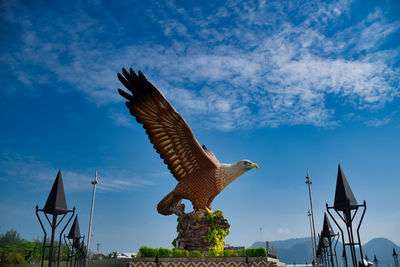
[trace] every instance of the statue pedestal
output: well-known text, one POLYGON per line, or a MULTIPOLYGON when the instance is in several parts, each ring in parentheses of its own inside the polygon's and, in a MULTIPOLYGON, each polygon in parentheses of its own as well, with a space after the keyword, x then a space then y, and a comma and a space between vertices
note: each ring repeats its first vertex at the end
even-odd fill
POLYGON ((192 211, 194 212, 180 214, 178 217, 178 223, 177 227, 178 237, 174 240, 178 249, 191 251, 196 250, 203 252, 205 254, 212 250, 218 253, 223 251, 225 238, 229 233, 229 228, 230 226, 228 222, 223 216, 222 211, 216 211, 209 214, 202 211, 192 211))

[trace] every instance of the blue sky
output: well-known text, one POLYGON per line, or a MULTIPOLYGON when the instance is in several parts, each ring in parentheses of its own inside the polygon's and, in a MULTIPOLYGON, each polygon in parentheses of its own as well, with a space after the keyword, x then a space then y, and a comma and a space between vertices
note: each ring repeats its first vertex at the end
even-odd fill
POLYGON ((124 66, 140 69, 163 93, 188 122, 200 143, 212 149, 221 162, 233 162, 246 158, 258 163, 261 167, 242 176, 222 192, 213 202, 213 209, 221 209, 231 224, 231 233, 226 241, 230 244, 248 246, 261 239, 260 227, 263 241, 309 236, 307 189, 304 176, 309 168, 311 174, 317 229, 321 230, 326 202, 333 204, 337 167, 340 162, 358 202, 367 201, 367 211, 361 230, 362 243, 376 237, 386 237, 399 244, 400 133, 399 92, 400 3, 396 1, 359 1, 187 1, 0 1, 0 124, 0 233, 13 228, 29 239, 43 235, 34 215, 35 206, 43 207, 58 169, 62 170, 68 206, 77 208, 82 232, 87 235, 91 196, 91 181, 97 168, 99 177, 93 228, 95 243, 100 242, 102 251, 136 251, 141 245, 169 247, 175 235, 176 217, 158 215, 156 204, 177 184, 151 146, 141 126, 131 117, 116 90, 120 85, 116 75, 124 66))

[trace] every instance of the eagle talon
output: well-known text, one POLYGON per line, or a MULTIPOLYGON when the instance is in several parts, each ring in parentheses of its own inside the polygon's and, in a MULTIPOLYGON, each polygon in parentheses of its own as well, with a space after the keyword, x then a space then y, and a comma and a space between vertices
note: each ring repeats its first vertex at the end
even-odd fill
POLYGON ((185 206, 184 204, 180 204, 178 207, 172 208, 171 209, 172 213, 173 213, 178 216, 180 216, 184 214, 185 206))

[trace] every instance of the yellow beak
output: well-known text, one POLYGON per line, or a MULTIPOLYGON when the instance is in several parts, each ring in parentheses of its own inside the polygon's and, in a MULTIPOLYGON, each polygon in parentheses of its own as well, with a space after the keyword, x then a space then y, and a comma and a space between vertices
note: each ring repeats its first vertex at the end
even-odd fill
POLYGON ((258 168, 258 164, 254 163, 252 163, 250 167, 253 168, 258 168))

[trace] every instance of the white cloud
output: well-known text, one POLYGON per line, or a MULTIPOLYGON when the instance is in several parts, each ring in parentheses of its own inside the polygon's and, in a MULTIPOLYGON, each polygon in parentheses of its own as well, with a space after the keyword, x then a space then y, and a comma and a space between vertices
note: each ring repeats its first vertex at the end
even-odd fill
POLYGON ((347 28, 340 32, 336 33, 335 39, 342 40, 342 45, 340 50, 349 49, 351 53, 369 52, 370 53, 379 50, 380 46, 385 42, 387 37, 399 30, 400 26, 400 21, 388 22, 383 13, 381 9, 376 9, 375 11, 370 13, 366 18, 355 25, 347 28))
POLYGON ((391 119, 389 118, 383 118, 385 119, 380 119, 366 120, 365 123, 367 126, 372 127, 377 127, 385 125, 391 122, 391 119))
POLYGON ((285 234, 285 235, 290 233, 290 229, 286 228, 283 228, 281 227, 277 229, 278 234, 285 234))
POLYGON ((133 119, 127 116, 129 115, 125 114, 124 114, 116 112, 110 112, 109 115, 109 117, 116 125, 121 126, 131 126, 132 124, 133 119))
MULTIPOLYGON (((71 85, 73 89, 84 92, 90 100, 99 105, 121 101, 115 89, 120 86, 115 74, 124 66, 134 65, 144 70, 150 80, 159 87, 183 115, 189 118, 200 118, 206 125, 227 131, 239 128, 266 127, 277 127, 281 125, 312 125, 317 126, 338 125, 342 119, 334 106, 327 106, 327 97, 333 97, 342 103, 353 107, 353 111, 382 108, 398 96, 399 70, 393 66, 396 61, 396 51, 377 49, 387 37, 399 30, 400 21, 390 22, 385 19, 382 11, 377 9, 363 20, 329 36, 324 33, 327 28, 333 27, 340 16, 345 16, 350 6, 350 1, 338 1, 330 3, 304 3, 302 10, 290 4, 284 6, 278 2, 242 2, 231 1, 211 15, 198 8, 184 9, 170 1, 165 8, 146 13, 162 30, 169 43, 136 43, 129 39, 131 44, 116 47, 111 43, 97 44, 94 33, 103 29, 103 23, 82 11, 67 24, 61 19, 43 28, 32 22, 33 18, 26 16, 23 25, 22 46, 20 50, 0 57, 1 61, 8 65, 19 81, 27 86, 38 86, 54 82, 71 85), (289 17, 288 11, 295 14, 296 25, 289 17), (227 19, 229 23, 221 23, 227 19), (69 36, 66 42, 65 34, 69 36), (43 38, 49 36, 50 40, 43 38)), ((118 125, 129 125, 127 118, 110 112, 110 117, 118 125)), ((42 22, 47 24, 48 18, 42 18, 42 22)))
MULTIPOLYGON (((6 182, 10 179, 15 183, 22 183, 39 191, 50 190, 52 184, 57 175, 58 170, 49 163, 39 160, 32 156, 24 155, 25 156, 4 153, 0 155, 0 178, 6 182)), ((99 172, 98 178, 99 182, 98 187, 99 191, 123 191, 138 187, 154 185, 152 181, 142 179, 130 173, 123 171, 115 171, 105 170, 99 172)), ((66 192, 87 192, 92 190, 91 180, 94 181, 94 174, 85 170, 81 171, 62 169, 62 175, 66 192)))

